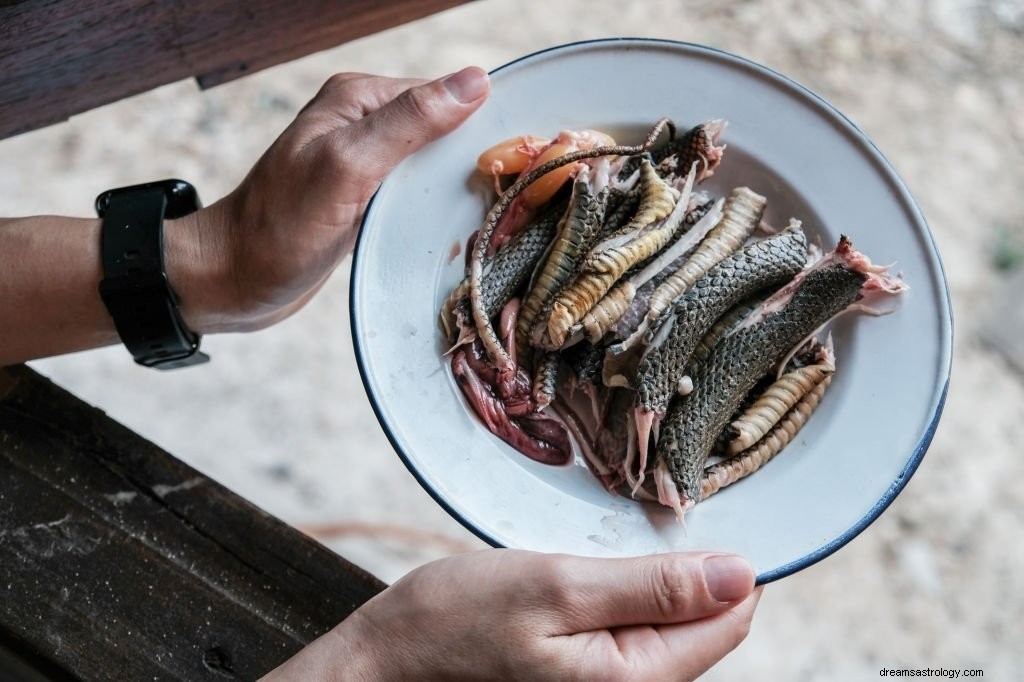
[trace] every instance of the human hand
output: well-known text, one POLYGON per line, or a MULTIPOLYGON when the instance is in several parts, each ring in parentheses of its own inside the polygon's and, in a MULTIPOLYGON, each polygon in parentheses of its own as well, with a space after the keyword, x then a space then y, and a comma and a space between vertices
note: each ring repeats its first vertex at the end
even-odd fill
POLYGON ((705 553, 666 554, 626 559, 597 559, 509 550, 487 550, 437 561, 417 569, 357 610, 354 614, 265 678, 269 680, 422 680, 427 679, 568 680, 693 680, 737 646, 747 633, 761 589, 754 590, 754 573, 746 561, 736 556, 705 553))
POLYGON ((490 88, 485 72, 472 66, 441 80, 396 79, 352 73, 333 76, 268 150, 237 189, 219 202, 178 221, 168 221, 165 230, 169 277, 180 298, 182 314, 190 328, 200 333, 255 330, 272 324, 301 309, 353 247, 365 208, 384 177, 404 158, 430 142, 452 131, 483 103, 490 88))

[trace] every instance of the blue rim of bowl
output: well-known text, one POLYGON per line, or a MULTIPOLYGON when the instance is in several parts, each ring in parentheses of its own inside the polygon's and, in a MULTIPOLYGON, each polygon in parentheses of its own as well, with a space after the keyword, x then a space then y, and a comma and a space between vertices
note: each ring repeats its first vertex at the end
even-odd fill
MULTIPOLYGON (((933 438, 945 405, 952 368, 953 318, 950 294, 944 268, 932 233, 923 213, 892 165, 869 137, 845 115, 821 96, 787 76, 753 61, 721 49, 682 41, 636 37, 614 37, 572 42, 537 51, 511 61, 490 71, 491 76, 520 63, 550 53, 593 45, 631 44, 658 45, 700 54, 717 56, 767 76, 815 102, 830 115, 837 117, 858 140, 867 145, 881 171, 885 173, 921 225, 930 247, 929 256, 941 277, 948 326, 941 340, 945 364, 945 380, 930 421, 908 461, 897 477, 875 505, 846 531, 816 550, 782 566, 758 574, 755 581, 759 585, 775 581, 815 564, 843 547, 876 520, 902 491, 919 466, 933 438)), ((375 415, 391 445, 415 479, 446 512, 481 539, 494 547, 505 547, 502 543, 459 513, 440 495, 413 464, 400 445, 386 420, 370 381, 363 350, 355 304, 359 290, 360 250, 364 226, 378 195, 379 189, 368 203, 354 251, 350 283, 349 312, 354 348, 361 379, 375 415)))

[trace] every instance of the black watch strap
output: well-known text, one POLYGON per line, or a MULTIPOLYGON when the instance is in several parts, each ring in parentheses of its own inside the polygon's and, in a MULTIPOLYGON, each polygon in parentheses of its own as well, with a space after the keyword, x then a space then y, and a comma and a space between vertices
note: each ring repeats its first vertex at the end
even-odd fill
POLYGON ((104 278, 100 284, 100 295, 112 317, 119 336, 138 364, 159 369, 169 369, 199 364, 209 360, 209 356, 199 351, 201 337, 187 328, 180 314, 177 297, 168 280, 164 266, 163 221, 187 215, 201 207, 195 188, 182 180, 166 180, 106 191, 96 199, 96 211, 103 220, 101 234, 101 253, 104 278))

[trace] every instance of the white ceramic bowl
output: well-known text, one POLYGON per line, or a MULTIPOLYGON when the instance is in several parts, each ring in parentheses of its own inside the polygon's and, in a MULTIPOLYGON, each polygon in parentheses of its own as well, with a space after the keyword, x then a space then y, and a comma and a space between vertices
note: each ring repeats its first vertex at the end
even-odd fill
POLYGON ((491 98, 462 128, 404 161, 382 185, 366 214, 352 270, 351 317, 360 371, 381 425, 411 472, 437 501, 468 528, 492 545, 597 556, 620 556, 689 549, 734 551, 751 558, 761 583, 783 577, 834 552, 870 524, 900 492, 921 461, 939 419, 948 384, 952 349, 951 305, 939 257, 922 214, 889 163, 860 130, 822 99, 781 75, 749 61, 706 47, 658 40, 620 39, 570 44, 530 55, 493 71, 491 98), (524 132, 552 136, 562 129, 588 127, 612 131, 620 143, 637 143, 651 124, 661 116, 672 116, 681 129, 711 118, 728 119, 726 158, 707 186, 718 194, 743 183, 769 198, 767 220, 782 225, 791 215, 802 219, 809 235, 832 247, 842 232, 877 263, 895 262, 912 289, 900 297, 896 313, 883 317, 844 316, 835 325, 837 375, 816 414, 786 450, 762 470, 698 505, 680 527, 670 511, 608 493, 583 465, 552 467, 532 462, 490 434, 472 413, 451 376, 436 318, 443 300, 463 276, 463 258, 450 255, 482 221, 489 202, 485 184, 472 174, 477 155, 495 142, 524 132))

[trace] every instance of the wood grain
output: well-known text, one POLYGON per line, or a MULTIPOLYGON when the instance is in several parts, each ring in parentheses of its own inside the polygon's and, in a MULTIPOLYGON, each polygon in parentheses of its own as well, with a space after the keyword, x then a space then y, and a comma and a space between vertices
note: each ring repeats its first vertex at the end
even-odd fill
POLYGON ((0 664, 19 665, 51 679, 169 679, 192 680, 256 679, 336 624, 384 587, 383 583, 250 504, 24 366, 0 369, 0 383, 9 389, 0 400, 0 626, 0 664))
POLYGON ((297 3, 278 0, 103 0, 24 0, 0 3, 0 139, 67 119, 74 114, 192 76, 205 88, 458 5, 466 0, 306 0, 297 3))

